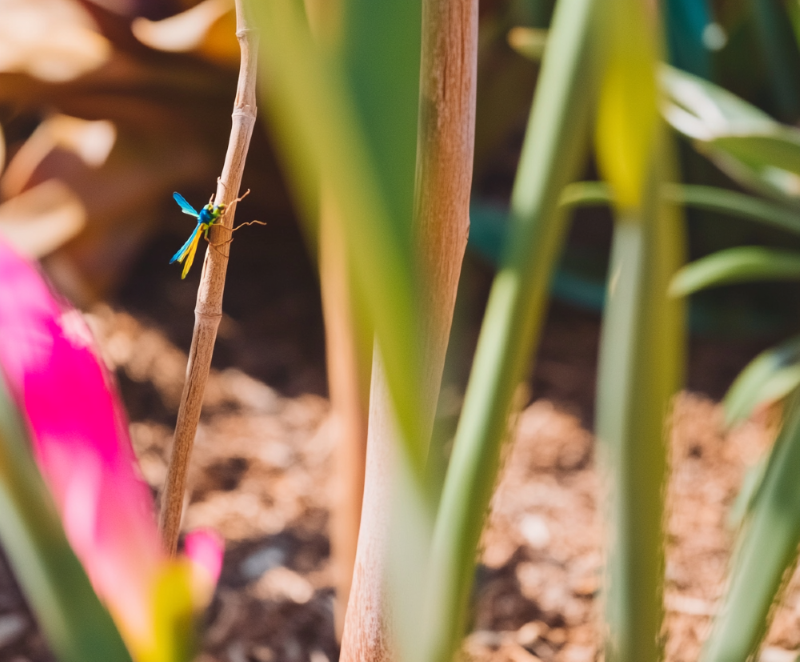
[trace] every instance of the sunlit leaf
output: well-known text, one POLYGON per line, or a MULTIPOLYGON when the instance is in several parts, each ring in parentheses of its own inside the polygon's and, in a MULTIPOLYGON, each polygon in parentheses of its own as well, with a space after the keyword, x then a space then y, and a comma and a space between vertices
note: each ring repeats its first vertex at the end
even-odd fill
POLYGON ((603 20, 609 32, 604 45, 608 62, 601 81, 597 114, 596 144, 598 165, 604 178, 613 189, 616 203, 623 209, 639 207, 655 135, 657 120, 655 67, 656 57, 653 17, 647 14, 645 3, 613 0, 606 9, 607 15, 603 20))
POLYGON ((235 21, 234 4, 232 0, 204 0, 183 12, 159 21, 152 21, 142 17, 135 18, 131 24, 131 31, 142 43, 159 50, 173 52, 197 52, 227 64, 236 64, 240 57, 240 50, 235 34, 235 21))

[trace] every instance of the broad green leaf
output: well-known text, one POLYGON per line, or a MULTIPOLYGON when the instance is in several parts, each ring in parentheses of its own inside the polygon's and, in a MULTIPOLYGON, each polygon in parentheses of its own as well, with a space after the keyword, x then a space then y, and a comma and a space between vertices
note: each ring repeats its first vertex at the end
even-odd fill
POLYGON ((430 623, 423 662, 450 662, 464 633, 479 540, 495 483, 514 393, 525 376, 540 333, 551 274, 560 251, 566 227, 566 215, 558 210, 561 189, 577 176, 587 149, 590 116, 594 100, 597 62, 595 23, 600 3, 595 0, 558 0, 553 18, 512 195, 509 233, 500 267, 492 287, 436 518, 429 571, 426 621, 430 623))
POLYGON ((415 470, 421 474, 427 446, 421 432, 417 401, 420 370, 417 343, 415 270, 409 241, 413 193, 413 159, 408 174, 408 154, 416 148, 413 134, 409 148, 409 123, 416 125, 416 95, 412 105, 406 100, 409 67, 413 65, 416 40, 405 44, 400 37, 409 34, 407 22, 413 20, 419 31, 418 3, 392 9, 385 15, 403 24, 389 25, 368 6, 363 17, 349 15, 353 51, 341 59, 321 52, 312 40, 299 3, 289 0, 251 3, 252 12, 262 32, 260 68, 268 94, 264 95, 274 134, 305 212, 316 219, 313 201, 320 179, 326 182, 341 217, 349 256, 374 326, 403 439, 415 470), (369 98, 369 90, 354 78, 361 74, 376 85, 376 98, 369 98), (394 103, 414 116, 399 118, 390 107, 394 103), (394 68, 392 48, 405 48, 394 68), (398 99, 390 98, 396 76, 398 99), (397 136, 393 136, 392 118, 398 121, 397 136), (373 27, 373 35, 360 34, 373 27), (399 150, 393 159, 393 146, 399 150))
POLYGON ((747 246, 723 250, 695 261, 681 269, 675 276, 670 285, 670 293, 674 296, 684 296, 706 288, 751 281, 790 280, 800 279, 800 252, 789 251, 753 246, 747 246))
POLYGON ((795 562, 800 541, 800 482, 796 479, 800 471, 800 407, 795 396, 787 409, 786 420, 770 455, 761 485, 756 494, 744 523, 733 558, 726 593, 711 632, 700 658, 701 662, 724 662, 752 659, 765 635, 774 614, 772 607, 779 595, 787 571, 795 562))
POLYGON ((130 662, 131 658, 111 618, 95 594, 83 568, 68 543, 56 510, 32 457, 31 446, 19 415, 10 401, 4 378, 0 371, 0 539, 22 588, 44 634, 57 657, 63 662, 130 662))
POLYGON ((764 351, 749 363, 740 373, 729 389, 723 401, 725 412, 725 425, 729 427, 746 420, 759 405, 781 399, 786 396, 800 384, 800 337, 795 337, 777 346, 764 351))

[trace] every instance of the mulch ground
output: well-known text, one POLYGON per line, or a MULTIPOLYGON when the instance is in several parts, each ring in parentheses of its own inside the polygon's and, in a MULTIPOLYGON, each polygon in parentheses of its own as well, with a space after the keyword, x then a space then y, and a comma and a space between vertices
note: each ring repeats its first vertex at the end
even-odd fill
MULTIPOLYGON (((266 237, 237 242, 226 294, 226 310, 195 449, 186 527, 213 526, 227 541, 221 582, 206 618, 201 662, 334 662, 339 655, 333 627, 334 595, 328 537, 333 451, 328 433, 321 318, 315 280, 296 231, 289 223, 277 223, 266 237)), ((463 646, 466 658, 477 662, 589 662, 598 658, 603 525, 598 499, 600 490, 591 425, 599 319, 594 315, 557 305, 551 311, 531 389, 531 404, 521 412, 484 537, 471 631, 463 646)), ((769 444, 768 420, 753 420, 726 434, 717 400, 732 376, 758 349, 759 342, 702 340, 692 344, 688 391, 676 400, 669 486, 666 649, 669 662, 695 661, 722 589, 733 533, 727 521, 744 473, 769 444)), ((156 239, 114 303, 95 306, 87 313, 110 366, 114 369, 130 414, 132 435, 144 477, 156 493, 165 477, 167 452, 182 385, 192 321, 194 289, 166 265, 175 237, 156 239)), ((19 662, 52 660, 8 571, 0 571, 0 660, 19 662)), ((764 662, 788 662, 800 647, 800 589, 792 583, 770 634, 764 662)), ((449 372, 456 397, 462 387, 481 306, 480 296, 466 311, 458 349, 466 358, 449 372)), ((465 277, 485 294, 488 274, 471 260, 465 277)))

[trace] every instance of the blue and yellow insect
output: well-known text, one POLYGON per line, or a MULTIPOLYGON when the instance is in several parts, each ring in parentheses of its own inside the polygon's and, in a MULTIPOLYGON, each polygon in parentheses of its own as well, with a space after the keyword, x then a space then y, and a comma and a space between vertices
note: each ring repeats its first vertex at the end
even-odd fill
POLYGON ((198 212, 185 200, 181 194, 174 192, 173 197, 184 213, 197 219, 197 224, 194 230, 186 242, 170 260, 170 265, 176 261, 185 262, 181 278, 185 278, 193 262, 201 235, 207 239, 210 227, 218 222, 225 211, 226 204, 214 205, 213 199, 198 212))
MULTIPOLYGON (((198 212, 185 200, 181 194, 174 192, 173 197, 184 213, 197 219, 197 225, 187 241, 170 260, 170 265, 176 261, 185 262, 181 278, 185 278, 193 262, 201 235, 208 239, 208 234, 211 227, 217 223, 224 214, 229 205, 223 204, 215 205, 213 194, 208 204, 198 212)), ((244 226, 254 224, 267 225, 260 221, 252 221, 228 230, 232 233, 244 226)), ((250 189, 229 204, 234 204, 239 202, 250 193, 250 189)), ((223 245, 231 242, 229 238, 223 245)))

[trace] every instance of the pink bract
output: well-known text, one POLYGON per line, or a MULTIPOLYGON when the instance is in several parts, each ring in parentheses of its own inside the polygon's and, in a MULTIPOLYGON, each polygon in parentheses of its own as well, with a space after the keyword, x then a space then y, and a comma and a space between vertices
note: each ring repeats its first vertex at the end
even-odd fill
MULTIPOLYGON (((0 363, 13 397, 25 416, 31 433, 36 460, 60 512, 67 537, 87 571, 95 590, 107 605, 132 649, 131 640, 146 642, 153 638, 153 586, 170 561, 162 550, 154 516, 154 506, 148 486, 140 479, 124 413, 111 378, 98 354, 93 338, 81 315, 50 290, 37 268, 0 241, 0 363)), ((219 574, 222 550, 219 538, 204 533, 192 542, 192 553, 213 587, 219 574)))

